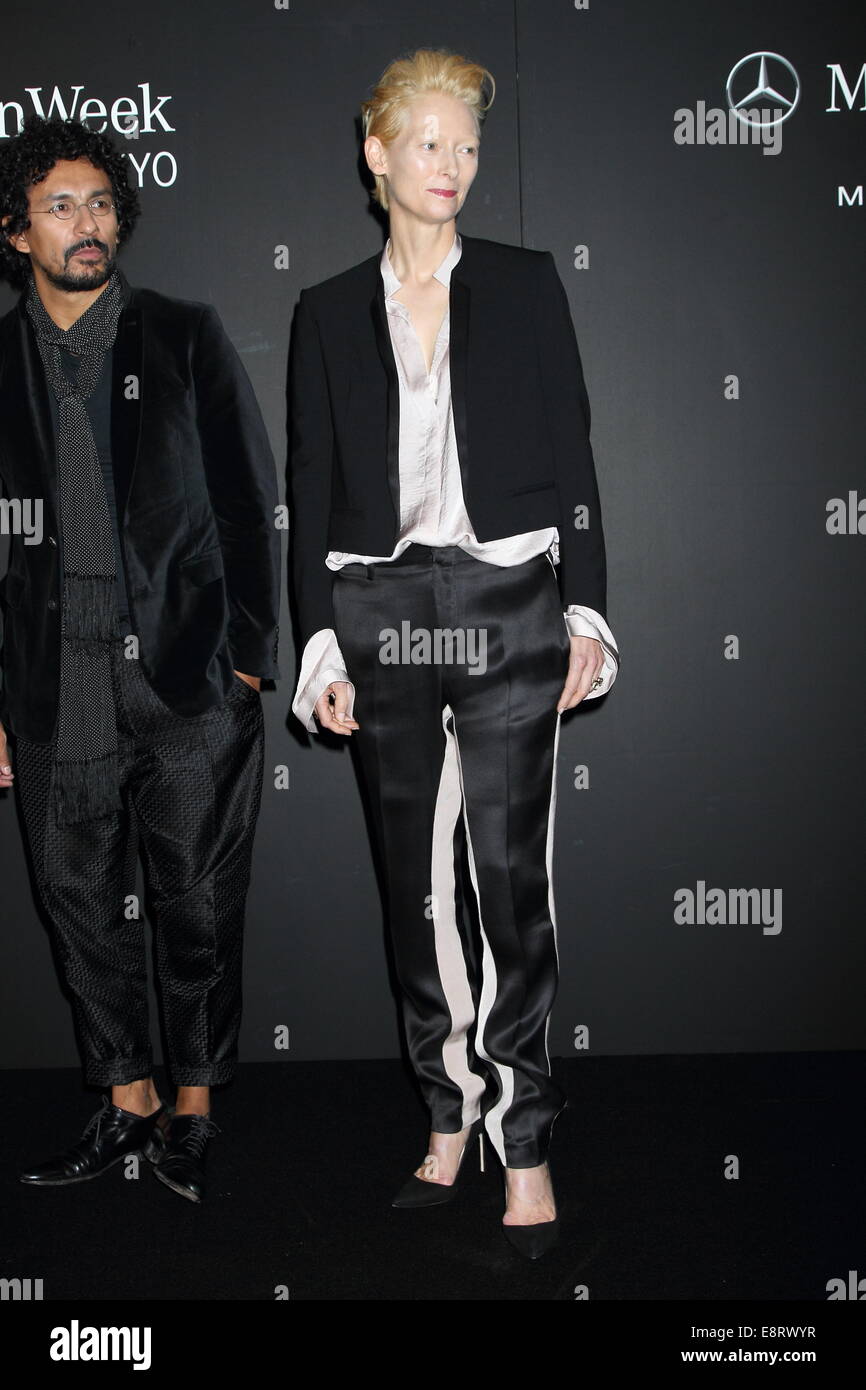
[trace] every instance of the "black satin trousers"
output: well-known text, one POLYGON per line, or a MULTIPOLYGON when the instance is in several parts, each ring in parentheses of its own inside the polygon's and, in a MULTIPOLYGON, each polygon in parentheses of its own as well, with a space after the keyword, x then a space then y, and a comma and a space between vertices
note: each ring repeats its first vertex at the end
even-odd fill
POLYGON ((226 1083, 234 1075, 241 1013, 242 938, 253 841, 261 797, 264 737, 261 696, 238 677, 223 705, 191 718, 176 715, 155 695, 137 661, 125 658, 120 641, 112 645, 112 675, 116 702, 122 810, 97 821, 58 826, 52 803, 54 745, 15 740, 15 779, 39 898, 51 925, 72 1007, 86 1084, 121 1085, 150 1075, 153 1067, 148 1015, 145 930, 135 899, 137 857, 141 849, 154 919, 157 974, 169 1073, 176 1086, 226 1083))
POLYGON ((479 561, 457 547, 430 548, 412 545, 395 562, 350 563, 334 574, 335 632, 356 690, 357 746, 385 872, 388 918, 409 1054, 436 1132, 455 1133, 484 1113, 484 1127, 504 1165, 529 1168, 546 1161, 552 1124, 566 1099, 551 1079, 546 1031, 559 977, 551 877, 559 716, 555 708, 567 673, 570 645, 553 565, 545 554, 510 568, 479 561), (471 913, 460 911, 458 832, 461 827, 470 875, 471 913))

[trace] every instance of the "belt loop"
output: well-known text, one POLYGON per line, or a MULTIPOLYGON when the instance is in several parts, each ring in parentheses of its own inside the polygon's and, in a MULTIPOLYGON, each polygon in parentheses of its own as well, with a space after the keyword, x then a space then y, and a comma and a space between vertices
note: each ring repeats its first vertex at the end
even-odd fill
POLYGON ((375 569, 373 564, 368 563, 364 565, 367 580, 373 580, 375 573, 375 569))

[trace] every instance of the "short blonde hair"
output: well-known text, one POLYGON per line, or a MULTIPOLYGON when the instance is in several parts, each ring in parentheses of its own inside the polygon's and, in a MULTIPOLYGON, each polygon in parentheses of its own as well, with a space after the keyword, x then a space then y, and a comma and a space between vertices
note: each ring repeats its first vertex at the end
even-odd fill
MULTIPOLYGON (((472 111, 479 134, 484 116, 492 104, 495 92, 495 83, 491 73, 485 68, 461 56, 442 49, 418 49, 413 54, 393 60, 381 75, 370 99, 361 104, 361 114, 364 137, 377 136, 386 147, 401 133, 405 114, 410 101, 417 96, 429 92, 441 92, 464 101, 472 111), (489 100, 485 100, 485 81, 489 86, 489 100)), ((387 211, 388 201, 385 175, 374 174, 375 186, 370 195, 387 211)))

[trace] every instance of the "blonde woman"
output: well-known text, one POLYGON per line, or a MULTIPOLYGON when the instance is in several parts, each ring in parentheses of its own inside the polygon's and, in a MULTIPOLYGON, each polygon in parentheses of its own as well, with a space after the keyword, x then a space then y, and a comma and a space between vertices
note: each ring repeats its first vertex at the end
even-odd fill
POLYGON ((488 70, 445 50, 421 50, 390 63, 363 107, 364 152, 390 232, 384 251, 300 294, 290 366, 293 575, 303 648, 294 712, 305 725, 356 740, 386 874, 389 924, 410 1058, 432 1119, 427 1158, 397 1195, 394 1206, 433 1206, 452 1199, 462 1155, 473 1129, 485 1129, 505 1170, 504 1234, 523 1254, 536 1259, 557 1237, 558 1219, 547 1159, 552 1125, 566 1098, 552 1080, 545 1038, 558 979, 551 880, 556 755, 561 713, 607 691, 617 672, 617 647, 605 619, 605 553, 583 375, 568 304, 551 255, 458 234, 456 222, 478 172, 481 124, 495 88, 488 70), (482 948, 475 967, 455 903, 456 847, 463 820, 482 948))

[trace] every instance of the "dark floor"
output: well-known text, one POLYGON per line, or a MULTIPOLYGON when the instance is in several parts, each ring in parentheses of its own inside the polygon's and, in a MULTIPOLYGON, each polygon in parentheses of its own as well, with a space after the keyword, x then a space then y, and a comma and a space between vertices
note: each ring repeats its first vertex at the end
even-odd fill
POLYGON ((421 1212, 391 1210, 390 1197, 425 1154, 425 1118, 400 1062, 301 1063, 241 1066, 237 1081, 218 1096, 213 1115, 224 1131, 211 1143, 209 1198, 198 1208, 157 1183, 145 1162, 136 1181, 115 1168, 98 1180, 67 1189, 28 1189, 17 1182, 17 1170, 73 1142, 99 1101, 98 1093, 83 1091, 76 1071, 6 1071, 0 1151, 0 1278, 42 1279, 44 1300, 274 1300, 279 1287, 293 1300, 574 1300, 583 1285, 590 1300, 827 1300, 827 1281, 866 1269, 864 1230, 864 1053, 554 1060, 554 1073, 571 1102, 556 1124, 551 1164, 564 1227, 558 1248, 533 1265, 512 1251, 499 1231, 503 1194, 502 1173, 489 1144, 485 1173, 474 1159, 455 1205, 421 1212), (736 1181, 724 1177, 731 1155, 740 1165, 736 1181))

